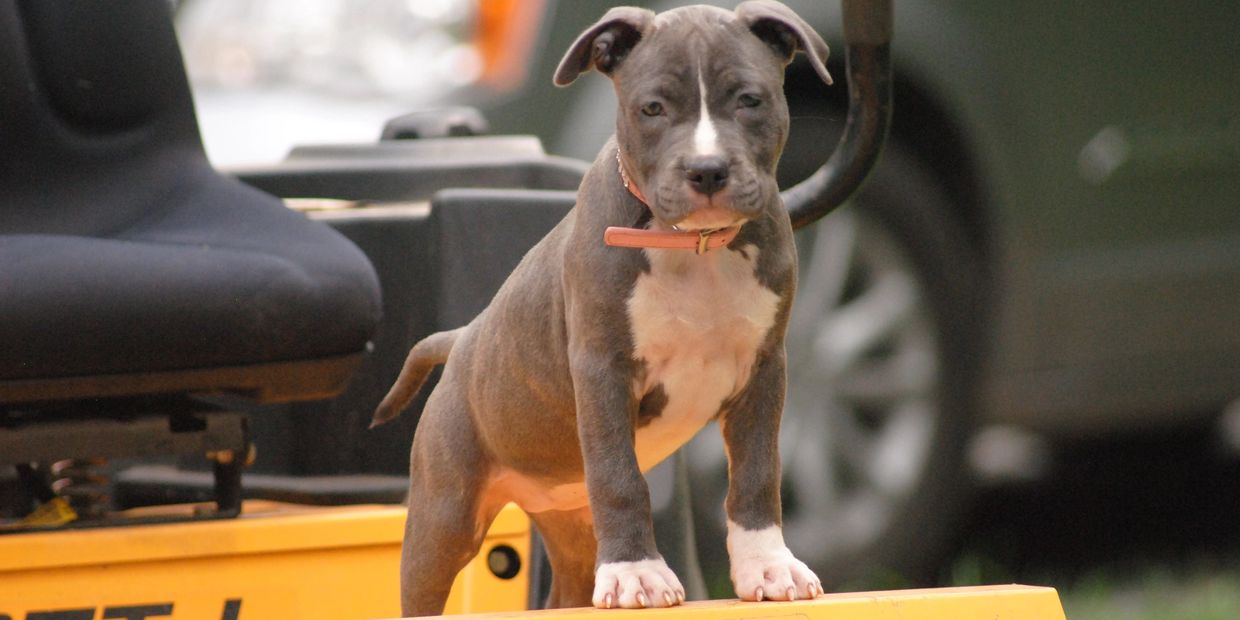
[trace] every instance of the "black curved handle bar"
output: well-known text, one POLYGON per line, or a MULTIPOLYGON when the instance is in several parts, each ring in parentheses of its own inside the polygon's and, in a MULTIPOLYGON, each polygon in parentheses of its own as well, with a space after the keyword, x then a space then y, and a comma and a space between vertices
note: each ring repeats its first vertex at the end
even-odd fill
POLYGON ((877 161, 890 125, 892 106, 892 70, 890 48, 892 36, 892 0, 842 0, 849 99, 849 108, 844 133, 828 161, 809 178, 781 193, 794 229, 803 227, 825 216, 846 201, 861 185, 877 161))

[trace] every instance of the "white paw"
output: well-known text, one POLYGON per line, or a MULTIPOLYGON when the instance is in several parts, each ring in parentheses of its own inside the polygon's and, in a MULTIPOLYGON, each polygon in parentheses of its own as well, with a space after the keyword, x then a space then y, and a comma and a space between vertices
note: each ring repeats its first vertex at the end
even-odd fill
POLYGON ((759 530, 747 530, 729 521, 727 543, 731 564, 731 575, 737 597, 749 601, 771 600, 780 601, 813 599, 823 592, 820 580, 804 563, 796 559, 784 544, 781 530, 777 525, 759 530))
POLYGON ((594 607, 605 609, 616 607, 628 608, 667 607, 681 604, 685 600, 684 588, 662 558, 632 562, 621 562, 605 563, 596 568, 595 587, 592 599, 594 607))

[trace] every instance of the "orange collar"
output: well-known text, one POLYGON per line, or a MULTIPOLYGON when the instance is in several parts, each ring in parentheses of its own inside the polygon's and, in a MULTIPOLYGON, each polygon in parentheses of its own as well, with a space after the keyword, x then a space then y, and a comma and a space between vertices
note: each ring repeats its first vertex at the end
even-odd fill
MULTIPOLYGON (((694 250, 698 256, 727 245, 738 235, 741 225, 722 228, 696 231, 666 231, 612 226, 606 229, 604 235, 604 244, 615 247, 694 250)), ((649 209, 649 204, 636 185, 632 183, 623 165, 618 147, 616 156, 619 173, 624 187, 639 201, 649 209)))

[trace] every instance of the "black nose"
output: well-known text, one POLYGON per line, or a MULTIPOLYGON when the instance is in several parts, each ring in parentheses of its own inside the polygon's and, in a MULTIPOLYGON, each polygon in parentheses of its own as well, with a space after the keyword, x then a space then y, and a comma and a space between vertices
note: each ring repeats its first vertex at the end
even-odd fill
POLYGON ((710 195, 720 190, 726 185, 728 177, 728 163, 724 157, 713 156, 696 156, 687 160, 685 166, 686 177, 695 190, 706 195, 710 195))

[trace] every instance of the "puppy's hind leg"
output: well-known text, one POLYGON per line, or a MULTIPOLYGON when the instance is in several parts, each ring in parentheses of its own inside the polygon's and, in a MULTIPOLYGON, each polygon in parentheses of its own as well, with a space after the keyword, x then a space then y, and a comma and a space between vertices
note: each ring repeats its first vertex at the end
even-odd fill
POLYGON ((503 503, 487 494, 491 466, 482 451, 470 417, 458 400, 437 393, 432 395, 415 435, 412 449, 408 515, 401 557, 401 580, 402 614, 406 616, 441 615, 455 576, 477 554, 487 530, 503 503))
POLYGON ((596 558, 596 541, 589 507, 571 511, 548 511, 531 515, 546 546, 552 570, 551 590, 546 605, 547 609, 590 606, 594 583, 594 574, 596 558))

